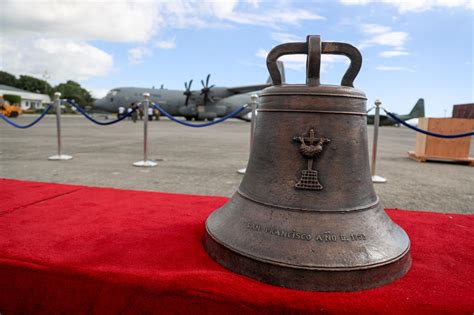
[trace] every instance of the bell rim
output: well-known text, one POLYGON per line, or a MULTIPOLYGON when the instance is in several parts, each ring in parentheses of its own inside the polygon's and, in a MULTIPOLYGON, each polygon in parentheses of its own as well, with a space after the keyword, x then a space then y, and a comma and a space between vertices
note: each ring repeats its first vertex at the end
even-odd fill
POLYGON ((210 237, 217 243, 222 246, 231 251, 250 259, 269 264, 281 267, 289 268, 294 269, 309 270, 322 271, 350 271, 363 270, 375 268, 394 263, 404 257, 408 253, 410 252, 411 247, 411 243, 409 238, 407 237, 408 242, 407 246, 403 252, 387 260, 370 264, 363 265, 359 265, 352 267, 326 267, 318 266, 318 267, 298 265, 285 263, 269 259, 266 259, 246 253, 240 250, 236 249, 229 245, 222 242, 215 236, 212 233, 209 229, 206 221, 205 227, 206 229, 206 234, 210 237))
POLYGON ((412 259, 410 249, 396 260, 384 265, 364 269, 344 270, 317 270, 299 269, 291 267, 275 265, 264 262, 258 261, 233 251, 219 243, 207 233, 204 234, 203 245, 209 256, 226 269, 246 277, 269 284, 286 288, 307 291, 334 292, 351 292, 376 288, 386 285, 398 280, 404 276, 410 271, 412 264, 412 259))
POLYGON ((363 211, 339 213, 335 211, 330 212, 292 211, 270 207, 259 204, 235 194, 228 203, 212 212, 205 222, 205 231, 219 244, 228 250, 250 259, 257 259, 262 263, 266 263, 294 268, 324 271, 330 269, 352 268, 356 270, 363 267, 370 268, 380 265, 388 264, 410 250, 411 245, 410 238, 404 229, 390 219, 379 202, 376 207, 367 209, 363 211), (282 246, 276 245, 277 240, 283 241, 282 246), (339 243, 331 246, 332 250, 328 250, 327 245, 339 243), (294 242, 291 240, 300 240, 305 242, 294 242), (289 233, 294 230, 295 234, 289 233), (296 234, 301 235, 298 239, 296 234), (331 255, 327 254, 332 251, 331 255))

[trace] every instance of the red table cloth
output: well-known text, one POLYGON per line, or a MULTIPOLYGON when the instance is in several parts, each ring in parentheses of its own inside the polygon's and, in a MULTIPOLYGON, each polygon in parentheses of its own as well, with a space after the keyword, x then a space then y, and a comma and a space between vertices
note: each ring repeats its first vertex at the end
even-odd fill
POLYGON ((206 253, 202 244, 205 220, 212 211, 226 202, 228 198, 112 189, 0 179, 1 188, 0 213, 0 311, 2 315, 19 313, 38 314, 62 313, 67 314, 206 313, 240 312, 251 313, 295 312, 328 313, 459 313, 472 314, 474 310, 474 215, 444 214, 393 209, 387 211, 391 218, 405 229, 411 238, 413 265, 407 276, 393 283, 379 288, 349 293, 328 293, 296 291, 268 285, 228 271, 212 260, 206 253))

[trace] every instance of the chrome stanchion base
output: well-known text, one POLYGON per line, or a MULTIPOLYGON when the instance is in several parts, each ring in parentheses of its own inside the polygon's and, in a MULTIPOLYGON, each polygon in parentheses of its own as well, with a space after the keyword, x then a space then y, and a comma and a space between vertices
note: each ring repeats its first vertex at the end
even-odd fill
POLYGON ((68 155, 60 154, 62 155, 55 155, 48 157, 48 160, 69 160, 73 158, 72 156, 68 155))
POLYGON ((372 178, 372 182, 375 183, 386 183, 387 181, 387 179, 383 177, 376 175, 375 175, 370 178, 372 178))
POLYGON ((133 163, 134 166, 139 167, 153 167, 157 166, 158 163, 149 160, 145 161, 141 160, 143 161, 138 161, 133 163))
POLYGON ((243 169, 240 169, 236 172, 240 174, 245 174, 246 170, 246 168, 241 168, 243 169))

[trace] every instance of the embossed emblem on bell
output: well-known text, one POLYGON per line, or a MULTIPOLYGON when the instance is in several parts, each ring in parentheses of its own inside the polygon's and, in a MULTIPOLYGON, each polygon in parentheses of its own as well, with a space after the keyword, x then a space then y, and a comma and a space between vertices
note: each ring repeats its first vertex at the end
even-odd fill
POLYGON ((274 84, 262 91, 254 135, 254 139, 246 172, 239 188, 230 201, 212 213, 206 221, 205 247, 210 256, 223 266, 237 273, 271 284, 289 288, 313 291, 354 291, 382 286, 403 277, 411 266, 410 241, 405 231, 392 221, 385 212, 375 192, 371 179, 368 151, 365 94, 352 86, 361 67, 362 59, 360 52, 349 43, 321 42, 319 36, 308 36, 306 42, 281 44, 272 49, 267 57, 267 65, 274 84), (306 73, 306 84, 283 84, 276 62, 279 57, 290 54, 307 54, 306 73), (325 85, 320 83, 320 63, 322 54, 344 55, 350 59, 350 64, 339 85, 325 85))
POLYGON ((309 189, 320 190, 324 187, 319 183, 317 176, 317 171, 312 170, 313 160, 318 154, 322 152, 323 148, 323 144, 330 142, 330 139, 324 138, 316 138, 314 134, 314 129, 310 129, 309 133, 309 137, 300 136, 293 139, 300 143, 300 151, 303 156, 307 157, 308 161, 308 169, 302 171, 302 176, 298 183, 294 186, 297 188, 302 189, 309 189))

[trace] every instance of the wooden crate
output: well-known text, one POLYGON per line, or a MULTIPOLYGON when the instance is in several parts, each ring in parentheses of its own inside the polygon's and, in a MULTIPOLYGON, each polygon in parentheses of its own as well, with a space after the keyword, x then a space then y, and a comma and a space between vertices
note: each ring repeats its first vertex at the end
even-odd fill
MULTIPOLYGON (((474 159, 469 157, 470 149, 471 137, 467 137, 450 139, 439 138, 425 135, 421 133, 417 133, 415 151, 409 151, 409 157, 418 161, 435 160, 449 161, 466 162, 474 165, 474 159)), ((472 132, 474 124, 472 119, 448 118, 419 118, 418 128, 435 133, 444 134, 458 134, 472 132)))

